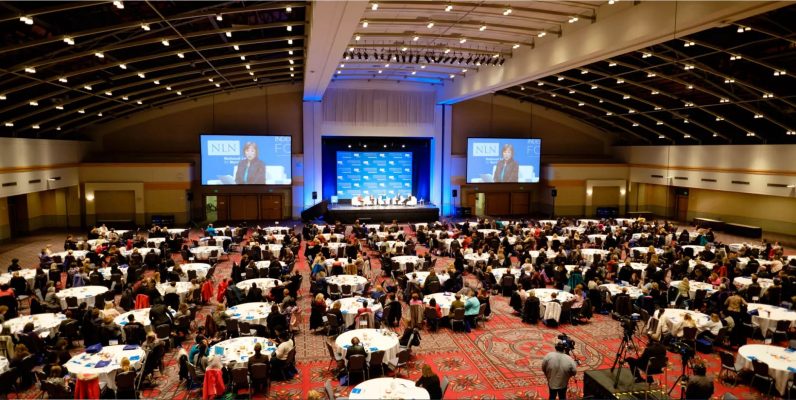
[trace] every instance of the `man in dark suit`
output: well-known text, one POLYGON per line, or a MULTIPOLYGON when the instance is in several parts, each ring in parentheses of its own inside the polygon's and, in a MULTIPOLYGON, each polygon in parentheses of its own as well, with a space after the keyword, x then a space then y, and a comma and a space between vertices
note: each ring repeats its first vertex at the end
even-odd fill
POLYGON ((666 349, 660 342, 649 336, 649 340, 648 345, 639 358, 629 357, 626 360, 635 376, 637 382, 641 382, 642 380, 640 373, 641 370, 645 370, 651 358, 661 359, 667 357, 666 349))
POLYGON ((261 289, 257 287, 256 283, 252 283, 252 284, 247 293, 245 300, 247 302, 262 302, 263 298, 262 295, 262 291, 261 289))
POLYGON ((518 182, 518 177, 519 165, 513 157, 514 155, 514 149, 512 144, 505 144, 502 149, 502 159, 497 164, 493 176, 493 182, 518 182))
POLYGON ((349 360, 352 356, 359 355, 367 356, 365 348, 360 344, 360 340, 356 337, 351 338, 351 346, 347 349, 346 354, 346 360, 349 360))

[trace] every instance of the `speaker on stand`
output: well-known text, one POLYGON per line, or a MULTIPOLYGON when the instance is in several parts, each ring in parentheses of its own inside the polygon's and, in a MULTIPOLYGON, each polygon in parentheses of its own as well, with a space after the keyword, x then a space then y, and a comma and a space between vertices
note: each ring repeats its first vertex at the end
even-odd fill
POLYGON ((555 200, 557 196, 557 190, 556 188, 552 188, 551 190, 552 204, 552 210, 551 215, 552 219, 555 219, 555 200))
POLYGON ((312 196, 313 204, 317 204, 317 201, 318 195, 317 191, 313 191, 312 194, 312 196))

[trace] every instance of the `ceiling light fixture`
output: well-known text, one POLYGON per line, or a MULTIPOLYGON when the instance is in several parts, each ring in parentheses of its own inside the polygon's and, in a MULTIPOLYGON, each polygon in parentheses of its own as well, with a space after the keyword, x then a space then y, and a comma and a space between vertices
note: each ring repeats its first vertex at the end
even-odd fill
POLYGON ((373 11, 377 11, 379 6, 379 4, 377 3, 373 3, 371 6, 371 10, 373 11))
POLYGON ((183 53, 177 53, 177 56, 182 59, 183 58, 185 57, 183 53))
POLYGON ((99 58, 103 58, 105 57, 103 53, 101 52, 95 52, 94 55, 99 58))
POLYGON ((363 20, 362 23, 362 28, 367 28, 369 24, 367 20, 363 20))
POLYGON ((586 104, 582 102, 581 102, 577 104, 579 105, 577 106, 583 106, 586 104))
POLYGON ((122 100, 127 101, 129 100, 129 97, 127 96, 122 96, 122 100))
POLYGON ((637 123, 633 123, 632 125, 633 127, 637 127, 640 125, 637 123))
POLYGON ((518 49, 520 46, 520 44, 515 44, 511 47, 514 49, 518 49))
POLYGON ((429 22, 426 26, 428 26, 426 27, 430 29, 434 27, 434 25, 435 25, 433 21, 429 22))
POLYGON ((79 109, 77 112, 80 114, 85 114, 85 110, 83 109, 79 109))
POLYGON ((220 83, 215 83, 215 85, 218 89, 219 88, 221 87, 220 83))
POLYGON ((160 81, 159 80, 155 80, 152 82, 156 85, 159 85, 160 83, 160 81))
POLYGON ((21 16, 19 20, 27 25, 31 25, 33 24, 33 20, 32 17, 28 16, 21 16))
POLYGON ((448 12, 452 11, 453 7, 453 5, 447 5, 445 8, 445 12, 448 12))
POLYGON ((176 94, 181 96, 182 94, 182 92, 181 91, 177 91, 176 94))
POLYGON ((646 52, 642 54, 642 58, 648 58, 652 56, 652 54, 650 53, 646 53, 646 52))
POLYGON ((578 21, 580 19, 576 16, 571 17, 568 21, 569 24, 574 23, 578 21))
POLYGON ((87 90, 91 91, 92 90, 92 86, 90 85, 84 85, 84 89, 87 90))
POLYGON ((40 129, 40 125, 36 124, 35 124, 31 126, 33 130, 34 129, 40 129))
POLYGON ((5 122, 5 126, 8 127, 12 127, 14 126, 13 122, 5 122))
POLYGON ((511 14, 513 10, 510 8, 508 8, 504 10, 503 15, 506 16, 510 15, 511 14))
POLYGON ((773 73, 774 76, 782 76, 786 75, 786 71, 784 70, 778 70, 773 73))
POLYGON ((616 83, 619 84, 623 84, 625 81, 622 79, 617 79, 616 83))
POLYGON ((467 39, 465 38, 461 38, 459 41, 460 44, 462 44, 466 43, 467 39))
POLYGON ((738 55, 731 55, 730 60, 731 61, 741 60, 742 58, 742 56, 738 55))
POLYGON ((649 78, 656 77, 656 73, 650 72, 647 74, 648 79, 649 78))
POLYGON ((160 42, 165 46, 169 46, 170 44, 170 42, 168 40, 164 39, 160 42))
POLYGON ((141 72, 142 73, 138 73, 138 76, 143 79, 145 78, 145 74, 141 72))
POLYGON ((421 38, 418 36, 414 36, 413 39, 413 41, 417 41, 421 38))
POLYGON ((150 27, 148 24, 142 24, 141 27, 144 31, 150 31, 151 28, 150 27))
POLYGON ((70 45, 74 45, 75 43, 74 39, 70 37, 66 37, 62 40, 67 44, 70 45))
POLYGON ((588 74, 589 71, 584 69, 579 72, 583 75, 586 74, 588 74))
POLYGON ((119 64, 119 68, 123 69, 124 70, 128 69, 127 68, 126 64, 119 64))
POLYGON ((65 77, 59 77, 58 81, 62 83, 67 83, 68 81, 69 80, 65 77))
POLYGON ((29 105, 32 106, 37 106, 39 105, 37 101, 35 100, 33 100, 29 102, 29 105))
POLYGON ((170 91, 172 90, 171 86, 166 86, 165 89, 169 91, 170 91))
POLYGON ((292 7, 288 7, 290 6, 286 7, 285 11, 288 13, 291 13, 292 11, 292 7))
POLYGON ((659 91, 653 90, 652 92, 651 90, 651 95, 658 95, 659 93, 659 91))
POLYGON ((139 105, 141 105, 144 103, 140 100, 139 100, 135 102, 139 105))
POLYGON ((217 14, 215 17, 217 21, 223 21, 223 15, 221 14, 217 14))
POLYGON ((606 112, 606 116, 611 116, 614 114, 611 112, 606 112))
POLYGON ((287 41, 288 45, 292 45, 293 43, 293 39, 288 39, 287 41))
POLYGON ((240 56, 240 59, 243 61, 247 60, 246 59, 245 55, 241 55, 243 56, 240 56))
POLYGON ((596 85, 592 85, 591 88, 593 90, 598 89, 598 86, 596 85))
POLYGON ((484 31, 488 28, 487 27, 486 25, 482 25, 481 27, 480 25, 479 31, 484 31))
POLYGON ((618 64, 614 62, 609 62, 609 65, 607 66, 612 67, 614 67, 618 64))
POLYGON ((113 1, 113 5, 116 6, 117 9, 124 9, 124 5, 122 1, 116 0, 118 1, 113 1))
POLYGON ((226 37, 232 37, 232 32, 230 31, 226 31, 225 33, 226 37))
POLYGON ((656 125, 662 125, 665 124, 661 121, 658 121, 657 120, 656 125))
POLYGON ((564 77, 563 76, 559 76, 557 79, 557 81, 563 81, 564 79, 564 77))
POLYGON ((287 25, 286 28, 286 29, 288 32, 292 32, 292 28, 293 29, 291 25, 287 25))
POLYGON ((695 46, 695 43, 692 41, 684 41, 683 45, 685 46, 683 47, 688 47, 695 46))
POLYGON ((287 60, 290 62, 288 63, 292 65, 294 64, 294 60, 292 59, 287 60))

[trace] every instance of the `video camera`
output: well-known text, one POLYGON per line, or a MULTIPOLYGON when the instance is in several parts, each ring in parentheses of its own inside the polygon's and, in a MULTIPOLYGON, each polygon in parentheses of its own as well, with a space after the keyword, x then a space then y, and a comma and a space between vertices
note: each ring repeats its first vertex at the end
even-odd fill
POLYGON ((674 341, 672 344, 673 352, 680 354, 683 360, 688 360, 695 355, 695 351, 692 347, 685 343, 681 341, 674 341))
POLYGON ((559 341, 556 345, 562 347, 565 354, 569 354, 575 347, 575 342, 574 340, 570 338, 566 334, 562 334, 558 336, 559 341))
POLYGON ((612 313, 614 317, 619 320, 620 324, 622 327, 626 336, 630 336, 634 335, 636 330, 639 319, 639 314, 635 313, 631 314, 629 317, 615 313, 612 313))

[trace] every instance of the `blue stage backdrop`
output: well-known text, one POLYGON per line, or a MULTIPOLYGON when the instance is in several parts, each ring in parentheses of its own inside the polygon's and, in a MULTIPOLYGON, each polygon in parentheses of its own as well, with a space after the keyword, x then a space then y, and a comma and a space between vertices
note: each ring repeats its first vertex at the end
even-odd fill
POLYGON ((334 195, 341 199, 349 199, 359 194, 376 196, 414 195, 419 199, 430 200, 431 138, 399 138, 323 137, 322 144, 323 187, 322 198, 327 199, 334 195))
POLYGON ((357 196, 377 196, 393 197, 400 194, 406 197, 413 194, 412 175, 412 152, 361 152, 337 151, 337 197, 343 199, 350 199, 357 196))

